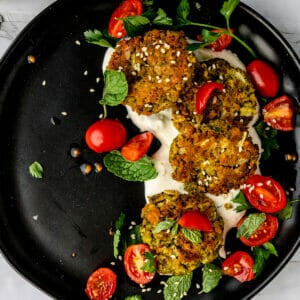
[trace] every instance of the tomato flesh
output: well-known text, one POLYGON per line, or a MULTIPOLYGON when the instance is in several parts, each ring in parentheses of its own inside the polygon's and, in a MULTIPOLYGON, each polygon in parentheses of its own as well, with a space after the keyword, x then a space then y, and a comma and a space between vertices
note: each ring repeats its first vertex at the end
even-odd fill
POLYGON ((210 221, 207 216, 199 211, 189 211, 184 213, 181 217, 178 222, 179 225, 185 228, 198 230, 201 231, 211 232, 212 230, 212 225, 210 221))
POLYGON ((124 158, 130 161, 136 161, 143 157, 148 151, 151 145, 154 135, 150 132, 145 132, 140 134, 139 134, 130 139, 121 149, 121 153, 124 158))
POLYGON ((268 103, 263 109, 263 113, 264 121, 270 126, 278 130, 287 131, 289 131, 294 130, 293 119, 293 103, 291 98, 287 95, 282 95, 282 96, 275 99, 268 103))
MULTIPOLYGON (((262 245, 274 238, 278 230, 278 226, 279 226, 278 220, 276 217, 269 214, 266 214, 266 219, 260 226, 249 238, 241 237, 240 238, 241 241, 246 245, 252 247, 254 247, 262 245)), ((246 218, 243 218, 237 225, 238 229, 242 225, 246 218)))
POLYGON ((125 252, 124 257, 124 265, 126 273, 130 278, 133 281, 138 284, 146 284, 152 281, 155 275, 155 273, 151 273, 146 271, 142 269, 145 264, 147 258, 143 255, 147 252, 151 252, 151 250, 149 246, 145 244, 136 244, 128 247, 125 252))
POLYGON ((108 152, 120 148, 125 142, 127 138, 127 130, 121 122, 117 120, 107 119, 102 119, 104 120, 99 120, 93 123, 87 130, 85 136, 86 143, 90 149, 98 153, 108 152))
POLYGON ((247 67, 247 71, 249 74, 260 96, 265 97, 275 97, 278 92, 280 86, 280 82, 279 77, 273 67, 268 64, 264 61, 259 59, 254 59, 247 67))
MULTIPOLYGON (((232 37, 230 34, 224 33, 224 30, 220 29, 215 29, 211 31, 215 33, 219 33, 219 37, 213 42, 206 46, 209 48, 213 50, 218 52, 228 48, 231 43, 233 38, 232 37)), ((199 41, 202 41, 203 39, 201 35, 200 35, 197 37, 199 41)), ((233 32, 232 28, 231 31, 232 32, 233 32)))
POLYGON ((94 300, 106 300, 111 298, 114 293, 116 289, 117 282, 117 278, 116 274, 110 269, 108 268, 99 268, 99 269, 92 273, 89 277, 86 286, 85 292, 89 299, 94 300))
POLYGON ((201 114, 206 107, 208 102, 212 95, 214 91, 218 91, 221 92, 225 87, 225 85, 221 83, 215 82, 208 82, 204 84, 198 89, 196 96, 196 110, 197 114, 201 114))
POLYGON ((126 36, 126 31, 123 24, 123 20, 119 20, 130 16, 134 16, 142 14, 142 2, 139 0, 124 0, 114 11, 111 16, 108 27, 108 32, 112 37, 117 38, 121 38, 126 36))
POLYGON ((235 278, 241 282, 251 281, 254 277, 254 273, 253 269, 254 261, 252 257, 246 252, 242 251, 236 251, 228 257, 226 258, 222 264, 222 270, 225 275, 231 276, 235 278))
POLYGON ((252 175, 246 182, 242 187, 242 191, 252 206, 262 212, 269 213, 274 213, 278 212, 283 209, 286 205, 287 201, 285 192, 282 187, 277 181, 270 177, 259 175, 252 175))

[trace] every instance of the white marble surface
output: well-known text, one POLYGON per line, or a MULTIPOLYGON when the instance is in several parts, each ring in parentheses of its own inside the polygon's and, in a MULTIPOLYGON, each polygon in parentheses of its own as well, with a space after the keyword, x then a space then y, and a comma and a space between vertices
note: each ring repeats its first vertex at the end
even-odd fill
MULTIPOLYGON (((255 9, 274 25, 275 25, 291 45, 300 57, 300 17, 299 19, 300 4, 299 0, 244 0, 243 2, 255 9)), ((55 0, 0 0, 0 15, 2 15, 4 20, 0 27, 0 58, 5 51, 18 34, 35 15, 36 15, 55 0)), ((294 256, 281 273, 262 291, 258 295, 254 297, 254 300, 265 300, 269 299, 276 300, 281 300, 284 298, 290 300, 298 300, 300 292, 300 250, 298 250, 294 256)), ((22 300, 46 300, 51 298, 38 289, 25 279, 10 266, 0 253, 0 299, 5 299, 16 300, 22 298, 22 300)))

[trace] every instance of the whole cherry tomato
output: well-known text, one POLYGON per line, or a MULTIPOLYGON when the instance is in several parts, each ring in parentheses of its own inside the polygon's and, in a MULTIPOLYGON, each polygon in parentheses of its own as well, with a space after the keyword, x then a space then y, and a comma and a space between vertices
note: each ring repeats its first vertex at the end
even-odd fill
POLYGON ((242 187, 242 191, 252 206, 262 212, 269 213, 274 213, 278 212, 283 209, 286 205, 287 201, 285 192, 280 184, 275 180, 273 178, 260 175, 253 175, 248 179, 242 187))
POLYGON ((121 153, 124 158, 130 161, 136 161, 143 157, 148 151, 152 142, 153 138, 153 134, 150 132, 146 132, 139 134, 130 139, 121 149, 121 153))
MULTIPOLYGON (((269 214, 266 214, 266 218, 265 220, 255 232, 248 238, 241 236, 240 239, 245 245, 252 247, 254 247, 262 245, 274 238, 277 232, 279 223, 278 224, 278 220, 276 217, 269 214)), ((238 223, 237 228, 241 228, 240 227, 243 223, 245 221, 246 217, 242 218, 240 222, 238 223)))
POLYGON ((294 129, 293 120, 293 103, 291 98, 287 95, 283 95, 268 103, 263 109, 263 113, 264 121, 270 126, 278 130, 287 131, 291 131, 294 129))
POLYGON ((201 231, 211 232, 212 230, 212 225, 210 221, 207 216, 199 211, 188 211, 183 214, 180 218, 178 222, 179 225, 185 228, 193 229, 201 231))
MULTIPOLYGON (((213 50, 214 51, 222 51, 222 50, 227 48, 231 43, 233 38, 231 38, 233 37, 229 34, 224 33, 224 30, 220 29, 213 29, 212 32, 217 33, 219 33, 219 37, 213 42, 207 45, 207 48, 209 48, 213 50)), ((204 40, 203 39, 201 35, 200 35, 196 38, 200 41, 204 40)), ((233 32, 233 29, 231 29, 231 32, 233 32)))
POLYGON ((85 135, 85 139, 87 144, 90 149, 98 153, 108 152, 119 148, 126 142, 127 136, 127 131, 123 124, 120 121, 111 119, 103 119, 95 122, 88 128, 85 135))
POLYGON ((275 97, 277 94, 279 89, 280 83, 279 77, 274 68, 264 61, 259 59, 254 59, 247 67, 247 71, 252 79, 253 82, 260 96, 265 97, 275 97))
POLYGON ((89 299, 94 300, 106 300, 111 298, 114 293, 116 289, 117 282, 117 278, 116 274, 110 269, 108 268, 99 268, 99 269, 92 273, 89 277, 86 286, 85 292, 89 299))
POLYGON ((254 273, 253 269, 254 261, 252 257, 246 252, 242 251, 236 251, 228 257, 226 258, 222 264, 222 270, 225 275, 231 276, 235 278, 241 282, 249 281, 253 279, 254 277, 254 273))
POLYGON ((151 282, 155 275, 155 273, 151 273, 147 271, 143 270, 143 265, 144 266, 147 259, 146 258, 144 254, 151 251, 149 246, 145 244, 136 244, 129 246, 126 250, 124 256, 124 265, 126 273, 131 279, 133 281, 138 284, 146 284, 150 282, 151 282))
POLYGON ((141 15, 143 10, 142 6, 142 2, 139 0, 124 0, 114 11, 111 16, 108 27, 108 33, 113 37, 117 38, 121 38, 126 36, 126 31, 123 24, 123 20, 120 20, 127 17, 132 16, 141 15))
POLYGON ((214 91, 216 90, 220 92, 224 89, 225 85, 221 83, 215 82, 206 82, 208 83, 204 83, 198 90, 196 96, 196 110, 197 114, 201 114, 206 107, 206 106, 214 91))

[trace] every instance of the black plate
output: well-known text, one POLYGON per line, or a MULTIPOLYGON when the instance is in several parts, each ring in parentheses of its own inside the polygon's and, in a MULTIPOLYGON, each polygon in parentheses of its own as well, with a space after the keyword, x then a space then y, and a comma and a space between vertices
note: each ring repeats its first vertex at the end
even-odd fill
MULTIPOLYGON (((104 171, 87 177, 82 175, 78 167, 80 163, 69 156, 69 147, 74 143, 83 144, 84 133, 89 124, 96 120, 101 111, 98 101, 101 96, 102 88, 101 64, 104 52, 102 48, 84 43, 83 32, 88 29, 105 27, 112 11, 119 1, 91 1, 58 1, 31 22, 14 43, 3 59, 0 66, 0 136, 1 140, 0 155, 0 242, 2 251, 11 263, 30 280, 55 298, 64 299, 85 299, 84 289, 87 276, 99 266, 109 266, 112 259, 112 238, 108 233, 121 211, 125 212, 129 220, 139 221, 140 211, 144 204, 143 185, 125 182, 104 171), (34 180, 28 172, 29 165, 37 159, 44 167, 44 179, 34 180), (36 64, 28 64, 27 55, 35 55, 36 64), (50 121, 54 116, 60 121, 56 126, 50 121), (99 76, 101 81, 98 85, 95 80, 99 76), (96 93, 88 92, 95 87, 96 93), (88 69, 88 76, 82 75, 88 69), (76 44, 77 40, 81 42, 80 46, 76 44)), ((247 40, 262 58, 273 62, 284 83, 282 92, 289 92, 298 103, 300 92, 300 66, 297 57, 283 38, 271 25, 246 5, 241 4, 232 18, 232 25, 238 34, 247 40)), ((300 205, 295 204, 293 217, 280 226, 279 234, 274 241, 279 253, 279 258, 271 258, 262 276, 251 282, 243 285, 232 279, 224 278, 218 288, 207 295, 200 295, 193 289, 188 299, 239 299, 252 297, 278 273, 299 246, 300 205)), ((299 194, 298 164, 285 162, 285 153, 297 153, 299 129, 297 124, 296 132, 280 135, 280 151, 274 152, 272 161, 262 165, 264 174, 273 176, 281 182, 287 190, 295 189, 294 198, 299 194)), ((202 21, 224 24, 217 12, 221 1, 203 1, 201 13, 197 12, 195 2, 191 3, 193 19, 201 17, 202 21)), ((122 270, 121 263, 117 261, 118 285, 115 299, 124 299, 125 295, 140 293, 140 288, 128 280, 122 270)), ((144 294, 142 299, 160 299, 156 292, 161 287, 157 278, 152 285, 152 291, 144 294)), ((246 64, 251 59, 250 54, 234 43, 232 47, 246 64)), ((84 148, 83 160, 93 162, 101 159, 84 148)), ((108 113, 120 118, 130 126, 123 110, 115 109, 108 113)), ((176 5, 161 0, 160 5, 172 14, 176 5)), ((196 34, 191 30, 190 35, 196 34)))

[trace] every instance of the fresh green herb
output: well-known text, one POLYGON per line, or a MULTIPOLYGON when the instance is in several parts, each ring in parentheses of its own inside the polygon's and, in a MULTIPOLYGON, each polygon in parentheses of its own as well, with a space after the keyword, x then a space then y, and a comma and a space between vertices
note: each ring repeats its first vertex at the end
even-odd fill
POLYGON ((269 243, 266 243, 260 247, 255 247, 253 248, 254 254, 254 258, 255 264, 254 262, 253 270, 257 278, 260 274, 261 274, 265 266, 266 261, 269 259, 270 255, 273 255, 278 256, 277 250, 276 250, 274 245, 272 243, 268 242, 269 243))
POLYGON ((181 230, 184 235, 187 239, 193 243, 198 244, 202 242, 202 236, 201 231, 193 229, 186 228, 182 227, 181 230))
POLYGON ((128 84, 124 73, 119 71, 113 70, 106 70, 104 73, 104 81, 105 83, 102 100, 100 100, 100 104, 104 105, 115 106, 121 104, 123 100, 124 100, 128 93, 128 84))
POLYGON ((179 300, 183 298, 191 287, 192 277, 193 277, 193 273, 188 273, 188 274, 180 276, 173 276, 168 279, 165 287, 163 292, 164 294, 164 299, 167 300, 179 300))
POLYGON ((141 224, 137 224, 139 225, 134 226, 134 228, 129 231, 127 242, 128 246, 131 245, 136 244, 143 243, 142 240, 141 236, 140 231, 141 224))
POLYGON ((296 199, 292 200, 288 199, 287 202, 287 203, 284 209, 280 211, 277 215, 278 218, 283 221, 291 218, 293 213, 293 204, 299 202, 300 202, 300 199, 296 199))
POLYGON ((130 162, 123 157, 119 151, 114 150, 104 156, 103 162, 106 167, 108 171, 121 178, 128 181, 139 181, 141 182, 155 178, 158 174, 155 168, 153 161, 147 156, 145 156, 139 160, 134 162, 130 162))
POLYGON ((280 147, 277 140, 277 130, 270 127, 263 121, 260 121, 255 127, 255 129, 261 140, 263 151, 262 155, 265 160, 269 159, 271 156, 271 152, 280 148, 280 147))
POLYGON ((232 14, 238 5, 239 5, 240 1, 238 0, 229 0, 224 2, 222 7, 220 11, 221 14, 225 17, 227 29, 230 31, 230 19, 232 14))
POLYGON ((131 295, 133 296, 128 296, 123 300, 142 300, 142 299, 141 295, 131 295))
POLYGON ((176 17, 179 26, 194 25, 196 25, 195 24, 187 19, 190 13, 190 5, 188 1, 189 0, 181 0, 177 8, 177 19, 176 17))
POLYGON ((241 190, 232 201, 233 203, 237 204, 237 205, 234 210, 237 212, 239 212, 252 208, 252 206, 251 206, 242 192, 241 190))
POLYGON ((144 256, 146 259, 145 263, 144 264, 141 268, 143 270, 149 273, 156 273, 155 260, 154 256, 152 252, 146 252, 145 251, 144 256))
POLYGON ((113 249, 114 257, 117 258, 119 254, 119 247, 121 239, 121 233, 123 228, 125 224, 125 214, 122 212, 117 220, 115 224, 115 232, 113 238, 113 249))
POLYGON ((33 162, 29 167, 29 172, 33 178, 38 179, 44 178, 43 177, 43 171, 44 173, 43 166, 37 161, 33 162))
POLYGON ((154 234, 159 233, 162 231, 164 231, 170 229, 175 225, 176 221, 176 220, 167 219, 167 220, 162 221, 158 223, 156 227, 153 231, 154 234))
POLYGON ((177 222, 176 222, 174 226, 173 226, 171 230, 171 233, 174 237, 178 232, 178 228, 179 226, 177 222))
POLYGON ((150 22, 149 18, 146 17, 142 15, 139 15, 135 16, 130 16, 123 19, 124 28, 125 28, 127 36, 132 37, 137 35, 141 33, 144 27, 145 26, 149 24, 150 22))
POLYGON ((84 32, 84 36, 86 40, 87 43, 94 44, 103 47, 108 47, 106 48, 113 47, 113 43, 109 41, 109 36, 106 35, 99 30, 95 29, 93 30, 88 30, 84 32))
POLYGON ((211 291, 217 286, 219 282, 222 277, 223 273, 221 269, 213 264, 206 264, 202 269, 203 274, 202 277, 202 289, 200 293, 205 292, 205 293, 209 293, 211 291))
POLYGON ((266 219, 266 215, 263 213, 252 213, 254 214, 249 214, 243 222, 237 232, 237 238, 243 237, 245 238, 249 238, 260 226, 265 220, 266 219))
POLYGON ((160 25, 169 26, 173 25, 173 20, 167 16, 166 12, 161 8, 158 8, 157 12, 157 16, 153 19, 152 23, 156 25, 160 25))

